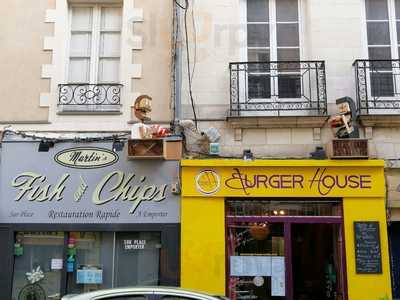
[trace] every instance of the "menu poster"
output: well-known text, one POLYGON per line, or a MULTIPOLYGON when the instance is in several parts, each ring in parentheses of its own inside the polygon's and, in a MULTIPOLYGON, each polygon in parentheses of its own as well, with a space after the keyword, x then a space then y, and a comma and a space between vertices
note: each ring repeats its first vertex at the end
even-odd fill
POLYGON ((230 275, 233 276, 271 276, 271 256, 230 256, 230 275))
POLYGON ((83 269, 79 269, 77 270, 76 283, 79 284, 102 284, 103 282, 103 271, 102 269, 92 268, 87 268, 83 269))
POLYGON ((272 257, 272 267, 271 288, 271 296, 285 296, 285 262, 284 257, 280 257, 278 256, 276 257, 272 257))
POLYGON ((356 270, 356 274, 382 274, 381 251, 380 241, 379 226, 379 222, 354 222, 355 246, 356 270))

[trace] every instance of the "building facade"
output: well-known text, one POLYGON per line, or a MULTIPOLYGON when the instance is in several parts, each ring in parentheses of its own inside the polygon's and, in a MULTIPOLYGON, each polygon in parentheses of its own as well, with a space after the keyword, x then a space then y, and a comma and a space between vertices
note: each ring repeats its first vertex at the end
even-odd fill
POLYGON ((28 273, 42 271, 45 279, 42 288, 46 296, 58 298, 66 293, 130 284, 160 284, 177 285, 229 296, 234 299, 384 299, 400 298, 399 242, 400 202, 399 190, 400 116, 398 93, 400 3, 396 0, 203 0, 199 1, 131 0, 37 0, 34 4, 19 0, 6 0, 1 8, 0 33, 1 48, 0 65, 2 104, 0 124, 4 125, 1 153, 0 236, 3 256, 11 256, 12 260, 0 262, 1 275, 0 286, 8 299, 17 299, 31 290, 28 273), (183 161, 181 179, 176 161, 128 160, 127 140, 132 125, 138 122, 132 112, 134 101, 139 95, 149 95, 153 98, 152 123, 165 124, 181 120, 189 160, 183 161), (336 98, 351 97, 356 105, 360 137, 368 141, 368 161, 309 160, 311 152, 330 143, 334 136, 327 123, 329 116, 337 113, 336 98), (112 173, 111 180, 127 180, 115 201, 105 203, 110 217, 106 220, 96 217, 98 185, 112 173), (155 189, 168 185, 162 201, 146 201, 137 211, 148 215, 147 219, 127 214, 126 206, 140 186, 155 189), (152 261, 144 275, 118 277, 118 267, 136 268, 144 257, 152 261), (310 188, 314 175, 329 179, 310 188), (214 142, 213 160, 209 160, 209 141, 214 142), (111 164, 92 162, 100 155, 111 164), (182 187, 182 202, 177 198, 182 187), (233 185, 227 183, 231 174, 233 185))
POLYGON ((173 25, 174 7, 172 1, 125 0, 95 1, 43 0, 28 2, 11 0, 5 2, 1 12, 1 62, 0 75, 4 80, 0 87, 3 96, 0 120, 2 135, 0 212, 1 254, 9 259, 1 261, 0 285, 3 299, 60 299, 64 294, 129 285, 179 285, 179 241, 180 205, 179 196, 171 190, 179 181, 179 162, 159 160, 128 160, 128 140, 132 125, 138 122, 131 110, 138 95, 149 95, 152 99, 152 122, 159 124, 168 124, 174 119, 172 74, 173 70, 173 25))
MULTIPOLYGON (((385 202, 392 268, 393 298, 399 298, 398 233, 398 179, 397 175, 399 152, 399 123, 397 71, 399 66, 399 48, 398 29, 399 2, 390 0, 312 1, 294 0, 262 0, 206 1, 193 2, 188 14, 189 34, 188 50, 183 50, 182 83, 182 118, 197 118, 199 130, 204 131, 213 126, 220 132, 220 156, 226 158, 243 158, 245 150, 250 150, 256 159, 308 159, 317 146, 326 147, 334 137, 327 123, 329 116, 337 113, 336 98, 351 97, 356 104, 361 137, 368 140, 369 158, 384 160, 387 196, 385 202), (188 80, 186 52, 189 54, 192 77, 188 80)), ((355 295, 349 291, 349 299, 355 295)), ((381 228, 386 226, 384 221, 381 228)))

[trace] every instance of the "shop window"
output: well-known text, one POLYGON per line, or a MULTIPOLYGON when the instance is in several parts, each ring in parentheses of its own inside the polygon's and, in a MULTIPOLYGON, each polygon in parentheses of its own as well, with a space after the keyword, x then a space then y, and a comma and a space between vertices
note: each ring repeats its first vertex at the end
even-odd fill
POLYGON ((13 278, 12 300, 23 299, 43 299, 43 293, 48 297, 52 297, 56 299, 60 296, 64 252, 64 240, 65 234, 62 232, 23 232, 16 234, 14 249, 15 254, 13 278), (35 278, 41 280, 37 283, 35 278))
POLYGON ((320 299, 339 300, 345 298, 344 255, 344 248, 342 232, 342 224, 341 201, 323 200, 302 201, 297 199, 230 199, 226 201, 227 213, 226 217, 227 227, 228 283, 228 297, 233 300, 273 300, 294 299, 320 299))
POLYGON ((229 200, 227 207, 227 215, 230 216, 342 216, 341 207, 341 201, 317 201, 313 200, 307 201, 274 200, 255 200, 250 201, 236 200, 229 200))
POLYGON ((119 287, 141 285, 159 285, 160 254, 161 246, 161 236, 159 232, 124 232, 120 233, 116 233, 115 260, 115 270, 119 270, 114 273, 114 284, 119 287))
POLYGON ((67 266, 72 263, 74 268, 67 268, 67 294, 78 294, 94 290, 112 287, 112 278, 114 232, 70 232, 69 234, 67 246, 67 266), (92 275, 98 278, 90 281, 87 277, 92 275))
MULTIPOLYGON (((43 296, 50 299, 60 299, 61 295, 68 294, 79 294, 113 287, 136 286, 155 286, 160 284, 160 274, 161 232, 155 232, 18 232, 15 237, 14 248, 14 266, 12 300, 27 299, 42 299, 43 296), (36 279, 32 281, 30 273, 36 279)), ((147 298, 143 295, 124 295, 109 299, 122 299, 143 300, 147 298)))

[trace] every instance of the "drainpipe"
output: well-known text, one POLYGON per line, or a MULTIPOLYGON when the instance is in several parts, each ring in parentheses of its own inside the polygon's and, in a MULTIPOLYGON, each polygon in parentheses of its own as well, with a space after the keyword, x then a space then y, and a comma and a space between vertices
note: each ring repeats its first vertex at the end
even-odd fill
POLYGON ((175 108, 174 113, 174 117, 175 125, 182 117, 182 109, 181 107, 182 103, 181 99, 182 79, 182 45, 181 22, 181 11, 174 2, 174 14, 175 22, 174 26, 177 26, 176 34, 174 44, 177 47, 174 49, 175 71, 174 69, 175 75, 175 98, 174 102, 175 108))

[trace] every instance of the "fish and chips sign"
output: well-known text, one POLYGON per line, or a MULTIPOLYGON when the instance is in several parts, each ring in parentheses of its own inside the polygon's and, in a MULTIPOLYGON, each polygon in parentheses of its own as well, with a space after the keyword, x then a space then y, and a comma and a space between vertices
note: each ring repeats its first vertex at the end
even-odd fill
POLYGON ((94 146, 77 146, 73 144, 57 144, 48 152, 37 152, 37 143, 21 143, 5 142, 2 147, 1 162, 1 178, 0 223, 179 223, 179 197, 171 193, 171 185, 178 181, 179 167, 178 162, 168 161, 127 161, 125 152, 112 152, 110 143, 98 143, 94 146))

